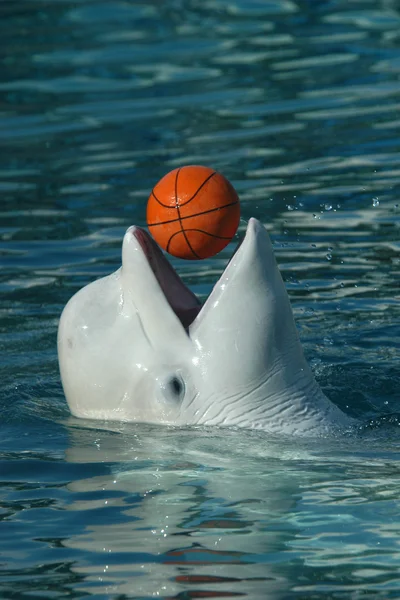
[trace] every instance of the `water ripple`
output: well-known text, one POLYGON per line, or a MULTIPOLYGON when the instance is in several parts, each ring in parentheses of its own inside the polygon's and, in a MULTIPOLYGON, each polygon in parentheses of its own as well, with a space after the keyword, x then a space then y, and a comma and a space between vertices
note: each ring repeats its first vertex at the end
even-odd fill
MULTIPOLYGON (((0 129, 2 160, 0 175, 0 405, 2 418, 0 442, 1 598, 94 596, 112 598, 245 596, 281 600, 362 597, 396 599, 399 595, 398 573, 399 367, 400 174, 399 109, 399 9, 393 1, 335 0, 326 3, 270 0, 178 0, 138 2, 131 0, 25 0, 0 3, 2 35, 0 129), (292 303, 305 352, 321 386, 334 402, 361 421, 358 433, 339 440, 283 440, 251 432, 159 428, 142 425, 90 423, 71 418, 60 386, 56 352, 57 321, 64 304, 81 286, 120 267, 121 239, 129 224, 146 225, 146 200, 155 182, 172 168, 192 162, 208 163, 230 178, 241 197, 240 237, 251 215, 267 226, 292 303)), ((238 237, 219 256, 196 263, 171 258, 184 281, 204 300, 229 260, 238 237)))

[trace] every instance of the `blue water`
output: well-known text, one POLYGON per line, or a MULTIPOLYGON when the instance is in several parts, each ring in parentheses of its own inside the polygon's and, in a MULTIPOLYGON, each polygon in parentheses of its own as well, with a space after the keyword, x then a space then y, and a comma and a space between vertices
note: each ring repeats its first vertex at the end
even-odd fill
MULTIPOLYGON (((399 599, 400 595, 400 395, 400 10, 395 0, 278 0, 152 0, 144 2, 109 0, 4 0, 0 5, 0 159, 0 599, 42 598, 160 598, 239 597, 287 600, 399 599), (174 429, 143 425, 109 426, 70 418, 59 380, 56 350, 57 322, 64 304, 80 286, 119 267, 122 236, 129 224, 144 225, 146 200, 153 184, 173 167, 193 163, 207 164, 227 175, 239 192, 242 206, 241 232, 250 216, 258 217, 269 229, 293 306, 305 351, 322 389, 344 410, 361 421, 359 433, 333 440, 294 440, 246 431, 207 429, 174 429)), ((183 279, 204 300, 234 249, 234 242, 215 258, 200 262, 173 261, 183 279)))

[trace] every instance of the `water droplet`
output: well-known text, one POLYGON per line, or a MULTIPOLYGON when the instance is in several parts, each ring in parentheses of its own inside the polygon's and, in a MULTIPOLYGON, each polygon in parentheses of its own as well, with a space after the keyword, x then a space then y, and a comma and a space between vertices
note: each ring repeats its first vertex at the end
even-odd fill
POLYGON ((325 210, 329 211, 333 209, 331 208, 333 208, 331 204, 325 204, 324 206, 325 210))
POLYGON ((329 262, 332 258, 332 255, 333 254, 329 253, 327 255, 326 253, 326 258, 329 262))
POLYGON ((322 363, 322 360, 319 358, 313 358, 315 359, 311 359, 310 362, 311 366, 315 367, 316 366, 322 363))
POLYGON ((288 211, 292 211, 296 209, 295 208, 294 206, 289 204, 288 206, 287 204, 287 209, 288 211))
POLYGON ((376 196, 372 201, 373 207, 378 207, 380 203, 379 204, 379 200, 376 196))

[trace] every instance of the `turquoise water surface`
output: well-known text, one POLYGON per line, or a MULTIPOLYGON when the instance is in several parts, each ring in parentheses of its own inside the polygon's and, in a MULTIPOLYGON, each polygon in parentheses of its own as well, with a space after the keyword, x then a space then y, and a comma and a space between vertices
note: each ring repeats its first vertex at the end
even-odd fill
MULTIPOLYGON (((179 599, 234 597, 288 600, 400 599, 400 181, 400 8, 395 0, 142 0, 3 0, 0 4, 0 136, 1 154, 0 177, 0 600, 46 598, 179 599), (122 236, 129 224, 145 225, 145 206, 151 188, 162 175, 181 164, 207 164, 227 175, 240 194, 242 209, 241 234, 252 215, 266 224, 288 289, 305 351, 321 387, 336 404, 360 421, 360 431, 345 437, 319 440, 282 438, 259 432, 93 423, 71 418, 59 380, 56 347, 57 321, 66 302, 79 287, 119 267, 122 236)), ((191 289, 204 300, 232 254, 237 239, 219 255, 202 262, 171 260, 191 289)))

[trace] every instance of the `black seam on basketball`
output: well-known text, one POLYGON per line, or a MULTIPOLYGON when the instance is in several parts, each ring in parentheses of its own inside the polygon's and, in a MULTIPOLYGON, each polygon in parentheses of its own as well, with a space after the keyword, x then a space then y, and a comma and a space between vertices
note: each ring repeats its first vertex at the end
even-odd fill
POLYGON ((231 240, 232 238, 232 236, 224 237, 226 236, 220 236, 216 234, 208 232, 207 231, 196 228, 192 228, 188 229, 185 229, 185 232, 196 232, 201 233, 207 235, 216 239, 227 240, 231 240))
POLYGON ((155 193, 153 188, 151 193, 156 201, 157 203, 166 208, 173 208, 171 209, 175 208, 170 206, 170 205, 162 203, 158 198, 155 193))
POLYGON ((185 236, 185 232, 182 228, 182 230, 178 231, 171 235, 168 242, 166 249, 167 252, 170 252, 169 248, 173 238, 179 234, 183 234, 189 248, 195 258, 200 259, 202 258, 194 251, 189 242, 186 235, 185 236))
POLYGON ((148 227, 153 227, 155 226, 169 224, 178 221, 182 221, 189 218, 201 216, 209 213, 213 212, 238 204, 238 200, 212 209, 210 209, 196 213, 185 216, 181 216, 177 218, 161 222, 153 223, 148 223, 148 227))
POLYGON ((175 207, 177 211, 179 220, 180 226, 186 242, 193 255, 198 259, 202 258, 195 252, 190 243, 189 239, 188 239, 182 223, 182 218, 180 212, 180 207, 178 203, 178 177, 181 170, 181 168, 180 167, 177 171, 176 175, 175 184, 175 207))
POLYGON ((209 175, 199 187, 196 191, 193 196, 184 202, 181 203, 180 206, 184 206, 188 204, 196 197, 199 192, 205 185, 217 172, 215 171, 209 175))
POLYGON ((175 207, 178 208, 178 178, 181 168, 178 168, 176 175, 174 187, 175 191, 175 207))
MULTIPOLYGON (((207 177, 194 194, 194 195, 183 203, 180 204, 180 206, 185 206, 195 198, 198 193, 202 188, 217 172, 215 171, 207 177)), ((174 208, 174 207, 169 204, 165 204, 156 196, 154 187, 151 192, 153 196, 157 203, 166 208, 174 208)), ((180 167, 177 171, 175 182, 175 209, 178 208, 177 203, 177 183, 178 175, 181 169, 180 167)))
MULTIPOLYGON (((176 236, 181 233, 186 234, 184 233, 192 232, 201 233, 215 239, 228 241, 232 240, 232 237, 227 237, 221 236, 207 232, 207 231, 195 228, 190 228, 192 229, 187 229, 182 231, 178 231, 171 235, 166 248, 167 252, 169 252, 170 243, 172 239, 176 236)), ((190 244, 188 244, 190 249, 193 253, 194 255, 198 256, 196 252, 193 249, 190 244)), ((187 242, 187 238, 185 235, 185 239, 187 242)))

